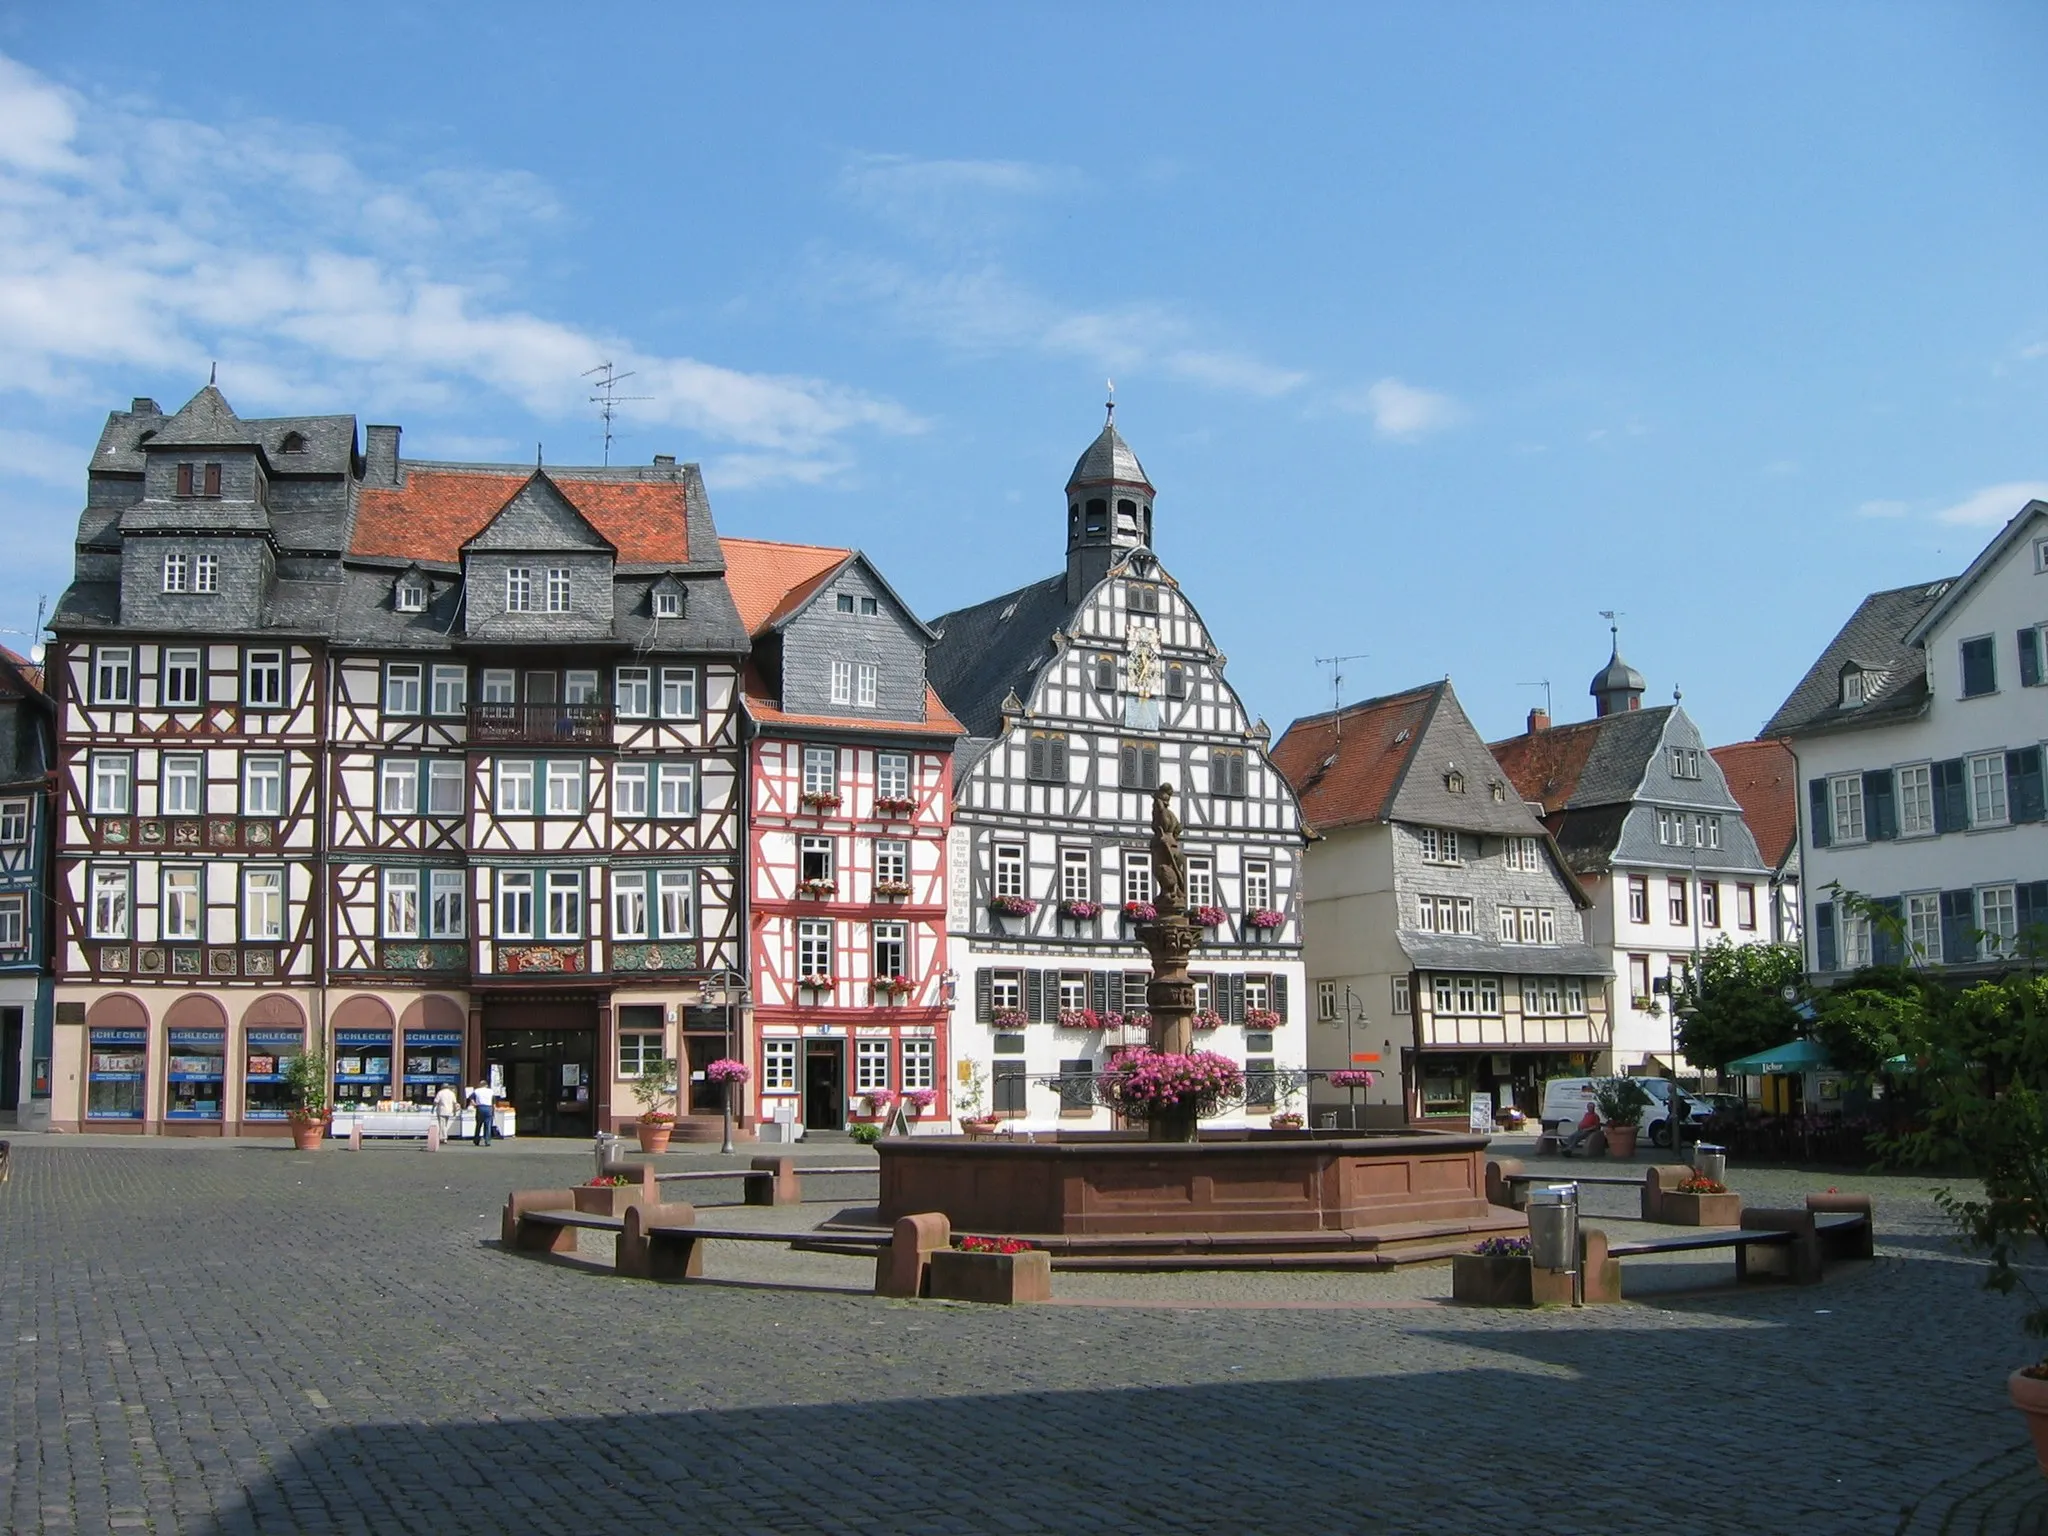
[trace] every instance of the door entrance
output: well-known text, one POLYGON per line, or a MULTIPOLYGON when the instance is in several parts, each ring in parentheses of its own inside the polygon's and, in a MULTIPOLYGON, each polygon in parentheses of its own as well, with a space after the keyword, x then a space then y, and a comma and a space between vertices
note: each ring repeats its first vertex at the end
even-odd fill
POLYGON ((843 1128, 845 1108, 844 1085, 844 1042, 839 1040, 815 1039, 806 1041, 804 1087, 804 1125, 810 1130, 838 1130, 843 1128))
POLYGON ((592 1137, 596 1126, 595 1073, 597 1038, 596 1028, 488 1028, 484 1029, 484 1053, 487 1063, 501 1067, 506 1093, 516 1114, 518 1136, 565 1137, 592 1137))
POLYGON ((0 1008, 0 1115, 12 1118, 19 1107, 24 1026, 24 1010, 18 1007, 0 1008))

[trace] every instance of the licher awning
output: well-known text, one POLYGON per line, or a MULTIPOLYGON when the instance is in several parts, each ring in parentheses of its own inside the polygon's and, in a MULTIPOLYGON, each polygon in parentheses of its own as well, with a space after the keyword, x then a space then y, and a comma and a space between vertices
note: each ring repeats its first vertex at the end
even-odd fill
POLYGON ((1836 1070, 1824 1047, 1815 1041, 1800 1039, 1772 1049, 1755 1053, 1723 1064, 1722 1071, 1739 1075, 1786 1075, 1817 1071, 1831 1071, 1836 1070))

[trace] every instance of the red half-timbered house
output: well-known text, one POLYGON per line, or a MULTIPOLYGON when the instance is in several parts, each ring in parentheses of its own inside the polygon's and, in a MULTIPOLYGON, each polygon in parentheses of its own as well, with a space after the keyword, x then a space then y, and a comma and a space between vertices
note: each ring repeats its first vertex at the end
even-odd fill
POLYGON ((963 730, 925 680, 925 655, 934 637, 861 553, 844 549, 726 539, 726 580, 754 646, 745 681, 748 792, 749 946, 754 1000, 752 1110, 763 1119, 833 1130, 852 1118, 878 1118, 895 1096, 931 1090, 927 1119, 947 1117, 948 1014, 953 984, 947 953, 945 852, 950 818, 952 748, 963 730))

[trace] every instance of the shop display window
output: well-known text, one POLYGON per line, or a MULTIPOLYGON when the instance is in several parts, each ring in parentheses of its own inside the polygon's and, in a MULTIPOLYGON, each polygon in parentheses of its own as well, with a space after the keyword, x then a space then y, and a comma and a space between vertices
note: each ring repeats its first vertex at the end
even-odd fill
POLYGON ((393 1087, 392 1066, 392 1031, 384 1030, 337 1031, 334 1073, 335 1109, 345 1112, 372 1110, 390 1099, 393 1087))
POLYGON ((89 1035, 87 1119, 142 1120, 144 1111, 146 1059, 146 1031, 139 1028, 92 1028, 89 1035))
POLYGON ((460 1092, 463 1036, 460 1031, 413 1031, 405 1034, 403 1094, 407 1103, 430 1106, 439 1088, 446 1085, 460 1092))
POLYGON ((176 1121, 219 1121, 224 1111, 225 1061, 226 1030, 217 1029, 172 1029, 168 1035, 166 1119, 176 1121))
POLYGON ((250 1029, 245 1036, 245 1084, 242 1117, 248 1121, 284 1121, 294 1105, 284 1074, 289 1059, 304 1051, 304 1032, 297 1028, 250 1029))

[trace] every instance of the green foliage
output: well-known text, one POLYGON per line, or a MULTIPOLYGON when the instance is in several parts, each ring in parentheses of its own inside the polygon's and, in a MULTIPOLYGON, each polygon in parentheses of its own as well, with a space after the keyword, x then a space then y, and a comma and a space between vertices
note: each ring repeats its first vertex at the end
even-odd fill
POLYGON ((306 1050, 286 1058, 283 1076, 299 1110, 309 1115, 320 1115, 326 1111, 328 1103, 328 1067, 324 1053, 316 1050, 306 1050))
POLYGON ((871 1147, 882 1139, 884 1132, 882 1125, 866 1122, 857 1122, 848 1127, 848 1136, 856 1143, 871 1147))
POLYGON ((1722 1063, 1784 1044, 1799 1033, 1802 1020, 1794 1004, 1784 1001, 1783 988, 1803 986, 1803 960, 1798 946, 1775 944, 1735 946, 1726 935, 1699 953, 1696 977, 1677 999, 1679 1048, 1690 1063, 1718 1068, 1722 1063))
POLYGON ((1631 1126, 1639 1124, 1642 1113, 1652 1104, 1652 1096, 1634 1079, 1623 1077, 1600 1079, 1595 1085, 1594 1099, 1604 1122, 1619 1126, 1631 1126))
POLYGON ((971 1118, 982 1109, 987 1083, 986 1071, 980 1062, 969 1060, 967 1064, 969 1076, 957 1085, 953 1097, 955 1108, 962 1118, 971 1118))
POLYGON ((632 1092, 645 1113, 657 1113, 677 1105, 679 1062, 674 1058, 669 1058, 655 1066, 646 1069, 633 1080, 632 1092))
POLYGON ((1847 1072, 1875 1074, 1889 1058, 1902 1054, 1917 1058, 1929 1045, 1935 1028, 1934 1010, 1940 1006, 1937 983, 1911 971, 1872 969, 1859 973, 1855 984, 1828 990, 1815 1000, 1815 1016, 1811 1028, 1812 1037, 1825 1047, 1833 1064, 1847 1072))

